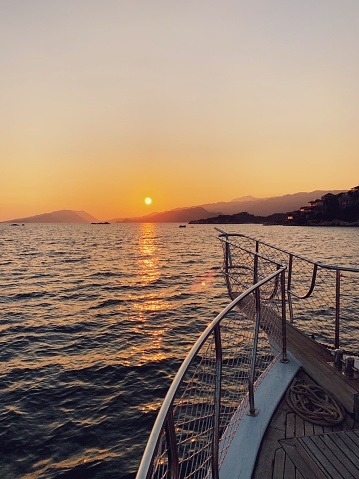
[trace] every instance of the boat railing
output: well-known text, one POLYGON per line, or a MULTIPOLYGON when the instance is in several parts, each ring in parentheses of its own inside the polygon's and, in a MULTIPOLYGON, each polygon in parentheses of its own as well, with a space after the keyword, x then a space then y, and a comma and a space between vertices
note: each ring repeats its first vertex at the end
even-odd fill
POLYGON ((136 479, 162 478, 181 479, 193 478, 200 479, 208 478, 218 479, 220 468, 241 419, 245 413, 252 415, 256 414, 255 401, 255 392, 258 385, 274 363, 278 361, 286 361, 285 274, 286 267, 258 253, 247 251, 248 265, 250 260, 257 265, 256 283, 251 285, 231 302, 209 325, 194 345, 179 370, 169 390, 160 410, 146 447, 136 479), (272 337, 270 345, 268 335, 272 337))
POLYGON ((228 233, 218 228, 215 228, 220 234, 224 255, 223 269, 230 297, 233 299, 251 283, 255 282, 258 266, 256 265, 251 269, 252 265, 248 263, 248 251, 258 253, 287 267, 286 288, 287 305, 289 320, 306 333, 329 347, 336 349, 340 348, 352 350, 358 348, 352 343, 353 333, 358 327, 356 314, 359 304, 359 268, 354 268, 329 265, 314 261, 276 246, 271 245, 261 240, 239 233, 228 233))

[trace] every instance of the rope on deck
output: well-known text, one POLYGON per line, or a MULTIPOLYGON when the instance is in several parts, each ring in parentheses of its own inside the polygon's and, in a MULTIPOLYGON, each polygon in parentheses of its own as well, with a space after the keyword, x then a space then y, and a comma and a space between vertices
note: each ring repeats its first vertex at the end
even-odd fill
POLYGON ((291 409, 304 419, 315 424, 325 426, 332 426, 340 424, 345 419, 345 411, 341 404, 330 394, 318 385, 308 385, 302 380, 297 378, 288 389, 286 395, 286 400, 291 409))

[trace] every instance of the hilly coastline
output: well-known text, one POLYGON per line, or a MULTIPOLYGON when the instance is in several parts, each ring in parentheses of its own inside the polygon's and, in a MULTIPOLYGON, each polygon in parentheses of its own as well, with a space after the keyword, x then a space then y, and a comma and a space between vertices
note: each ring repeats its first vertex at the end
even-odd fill
POLYGON ((310 203, 313 199, 320 198, 328 194, 336 195, 345 192, 345 190, 316 190, 311 192, 302 192, 275 197, 265 198, 256 198, 252 196, 246 196, 234 199, 228 202, 219 202, 190 207, 180 208, 162 212, 156 212, 140 217, 116 218, 100 220, 85 211, 69 210, 60 210, 28 217, 17 218, 4 221, 2 223, 99 223, 105 221, 111 223, 147 223, 206 222, 226 221, 249 222, 281 222, 288 212, 299 210, 302 206, 310 203), (244 213, 251 216, 245 218, 244 213), (236 216, 231 218, 231 214, 236 216), (224 216, 229 216, 225 220, 224 216))
POLYGON ((200 206, 212 213, 220 212, 218 213, 226 215, 236 214, 242 212, 247 212, 253 215, 264 216, 268 216, 277 213, 286 213, 290 211, 298 209, 312 200, 318 198, 320 198, 327 193, 338 194, 347 190, 316 190, 309 192, 301 192, 280 196, 265 198, 257 198, 249 196, 238 198, 228 202, 213 203, 200 205, 200 206))
POLYGON ((286 213, 292 210, 298 209, 303 205, 315 198, 320 197, 328 193, 336 194, 346 190, 316 190, 311 192, 301 192, 276 197, 264 198, 256 198, 252 196, 246 196, 234 199, 229 202, 224 202, 210 203, 188 208, 179 208, 169 211, 152 213, 149 215, 133 218, 114 218, 108 221, 112 223, 139 223, 150 222, 154 223, 167 222, 188 222, 218 217, 220 215, 228 215, 237 214, 241 212, 246 212, 252 215, 263 217, 279 213, 286 213))
POLYGON ((268 224, 304 226, 359 226, 359 185, 346 192, 341 192, 337 194, 327 193, 319 198, 313 199, 294 211, 290 211, 286 213, 278 213, 267 216, 260 216, 251 214, 247 212, 243 212, 230 215, 220 215, 213 217, 189 222, 192 224, 243 224, 247 223, 262 224, 268 224))

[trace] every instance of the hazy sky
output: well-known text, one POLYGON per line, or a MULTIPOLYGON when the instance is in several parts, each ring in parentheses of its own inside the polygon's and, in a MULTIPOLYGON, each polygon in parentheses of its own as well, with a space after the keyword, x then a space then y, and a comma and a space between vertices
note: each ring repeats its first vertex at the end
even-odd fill
POLYGON ((139 215, 180 207, 233 199, 248 194, 264 197, 317 189, 348 189, 359 183, 359 0, 353 0, 175 0, 0 0, 0 220, 64 209, 85 210, 101 219, 139 215), (143 201, 147 195, 153 198, 152 206, 146 206, 143 201))

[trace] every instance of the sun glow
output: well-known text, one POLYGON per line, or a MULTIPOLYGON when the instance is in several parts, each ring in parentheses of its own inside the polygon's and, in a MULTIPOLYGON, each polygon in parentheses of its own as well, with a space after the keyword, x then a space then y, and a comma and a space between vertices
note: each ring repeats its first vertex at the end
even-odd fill
POLYGON ((145 204, 147 205, 151 205, 152 203, 152 198, 148 197, 147 196, 144 200, 145 204))

